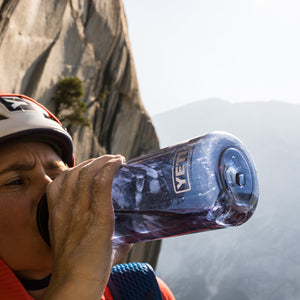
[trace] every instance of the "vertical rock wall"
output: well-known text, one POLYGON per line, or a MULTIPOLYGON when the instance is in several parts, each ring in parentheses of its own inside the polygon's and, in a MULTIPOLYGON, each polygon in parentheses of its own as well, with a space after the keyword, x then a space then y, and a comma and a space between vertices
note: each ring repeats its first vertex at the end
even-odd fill
MULTIPOLYGON (((52 110, 53 106, 51 100, 55 87, 59 80, 65 77, 76 76, 83 82, 84 94, 83 100, 88 108, 87 114, 92 123, 91 127, 72 128, 71 132, 74 140, 76 160, 78 162, 107 153, 122 154, 128 159, 158 149, 159 145, 156 134, 150 119, 141 102, 135 70, 130 48, 125 14, 121 0, 5 0, 1 0, 0 5, 0 90, 10 92, 23 93, 36 99, 52 110)), ((131 260, 146 260, 155 266, 159 250, 159 241, 151 244, 141 244, 135 247, 130 257, 131 260)))

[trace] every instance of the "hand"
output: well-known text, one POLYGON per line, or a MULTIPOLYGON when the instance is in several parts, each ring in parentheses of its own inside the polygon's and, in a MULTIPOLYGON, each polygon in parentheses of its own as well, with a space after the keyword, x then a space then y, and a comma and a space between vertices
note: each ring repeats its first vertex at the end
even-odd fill
MULTIPOLYGON (((47 193, 49 212, 49 229, 53 255, 53 272, 47 296, 58 295, 62 298, 83 299, 98 299, 102 294, 108 280, 113 262, 112 247, 112 238, 114 230, 114 215, 111 196, 112 182, 116 172, 124 160, 121 156, 112 156, 106 155, 99 158, 90 160, 62 173, 48 186, 47 193)), ((57 299, 49 297, 45 299, 57 299)))

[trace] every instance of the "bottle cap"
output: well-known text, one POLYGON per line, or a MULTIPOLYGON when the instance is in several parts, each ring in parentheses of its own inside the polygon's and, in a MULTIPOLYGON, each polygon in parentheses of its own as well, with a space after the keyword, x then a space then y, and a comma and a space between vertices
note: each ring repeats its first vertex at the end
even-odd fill
POLYGON ((228 148, 222 153, 220 161, 220 175, 225 189, 233 198, 235 203, 240 206, 251 206, 256 204, 257 200, 257 196, 255 190, 257 189, 255 179, 253 173, 255 171, 254 166, 251 161, 247 158, 247 155, 238 149, 234 148, 228 148))

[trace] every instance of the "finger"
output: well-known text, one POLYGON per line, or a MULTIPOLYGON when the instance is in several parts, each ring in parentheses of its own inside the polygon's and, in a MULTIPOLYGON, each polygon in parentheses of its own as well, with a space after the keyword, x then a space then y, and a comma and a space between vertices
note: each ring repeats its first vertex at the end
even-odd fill
MULTIPOLYGON (((113 156, 109 155, 105 155, 97 159, 90 159, 81 163, 75 167, 69 169, 63 172, 55 178, 55 180, 48 186, 47 190, 47 194, 51 199, 48 201, 51 202, 48 209, 50 209, 55 205, 61 205, 67 209, 71 206, 73 208, 76 201, 82 197, 78 197, 78 190, 86 188, 87 190, 89 187, 89 181, 93 175, 93 173, 89 176, 87 176, 90 167, 94 161, 103 161, 102 165, 113 156)), ((98 162, 98 167, 102 167, 101 166, 98 162)), ((93 170, 90 171, 93 172, 93 170)))
POLYGON ((53 244, 53 231, 57 232, 56 233, 56 237, 58 240, 62 234, 62 237, 69 228, 74 220, 74 201, 76 201, 76 182, 78 177, 78 173, 81 168, 91 163, 94 159, 90 159, 73 168, 67 170, 58 175, 52 183, 48 185, 47 190, 47 198, 49 213, 49 220, 50 238, 53 244))
POLYGON ((112 198, 111 194, 113 178, 114 178, 115 174, 123 162, 124 158, 120 156, 116 156, 105 163, 102 168, 98 171, 93 180, 92 185, 92 198, 93 200, 91 204, 91 208, 96 214, 100 214, 102 218, 98 218, 99 222, 103 223, 110 222, 114 222, 114 216, 112 202, 112 198))
POLYGON ((105 155, 93 160, 92 162, 80 169, 78 176, 77 198, 78 198, 76 202, 76 209, 78 209, 82 211, 88 210, 91 204, 92 190, 93 181, 95 180, 94 178, 97 174, 108 161, 116 157, 112 155, 105 155))
MULTIPOLYGON (((95 159, 91 159, 82 163, 79 165, 60 174, 51 185, 48 190, 49 199, 49 215, 50 227, 57 227, 62 225, 66 226, 65 230, 67 230, 68 226, 74 226, 84 215, 88 210, 92 201, 92 185, 95 176, 107 162, 116 157, 112 155, 106 155, 95 159)), ((117 155, 117 160, 121 158, 122 162, 125 159, 117 155)), ((102 217, 97 216, 98 219, 102 219, 102 217)))
POLYGON ((89 164, 93 159, 90 159, 73 168, 68 169, 64 171, 55 178, 47 187, 47 192, 46 190, 48 201, 48 206, 50 211, 57 203, 61 203, 62 201, 66 206, 69 198, 65 198, 65 192, 68 187, 70 184, 70 182, 74 181, 77 177, 76 172, 85 165, 89 164))

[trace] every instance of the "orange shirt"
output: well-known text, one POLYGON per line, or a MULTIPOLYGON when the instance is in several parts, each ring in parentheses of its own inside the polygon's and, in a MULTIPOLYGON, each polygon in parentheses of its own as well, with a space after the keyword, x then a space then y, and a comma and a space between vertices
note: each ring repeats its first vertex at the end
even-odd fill
POLYGON ((33 300, 33 298, 27 294, 26 290, 24 288, 20 282, 15 275, 5 263, 0 259, 0 299, 11 300, 33 300))
MULTIPOLYGON (((15 275, 7 265, 0 259, 0 299, 11 300, 33 300, 32 296, 29 296, 24 288, 20 282, 15 275)), ((157 278, 158 283, 161 291, 163 300, 175 300, 174 296, 168 287, 161 279, 157 278)), ((113 300, 110 291, 107 286, 101 299, 102 300, 113 300)))

